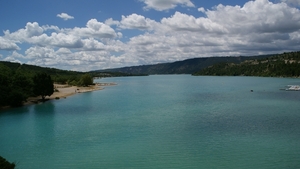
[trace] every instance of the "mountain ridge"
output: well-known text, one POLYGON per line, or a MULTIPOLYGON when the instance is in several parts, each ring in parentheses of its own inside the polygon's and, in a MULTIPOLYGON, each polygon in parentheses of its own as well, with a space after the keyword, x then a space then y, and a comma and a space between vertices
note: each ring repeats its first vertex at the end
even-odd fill
POLYGON ((212 65, 223 62, 238 63, 240 63, 246 60, 259 59, 269 57, 276 54, 272 54, 268 55, 246 56, 235 56, 215 57, 211 57, 195 58, 178 61, 166 63, 161 63, 149 65, 131 66, 118 68, 108 69, 103 69, 91 71, 89 72, 119 72, 131 74, 147 74, 151 75, 156 74, 192 74, 212 65))
POLYGON ((258 59, 248 60, 237 64, 235 63, 219 63, 203 69, 191 75, 202 76, 206 75, 213 76, 252 76, 275 77, 300 77, 300 51, 295 52, 289 52, 281 54, 273 55, 270 57, 258 59))

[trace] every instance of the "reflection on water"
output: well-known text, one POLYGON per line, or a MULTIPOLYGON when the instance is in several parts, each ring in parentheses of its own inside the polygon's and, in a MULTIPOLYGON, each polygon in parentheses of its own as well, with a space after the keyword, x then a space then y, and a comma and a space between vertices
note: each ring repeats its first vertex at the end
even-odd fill
POLYGON ((45 103, 34 105, 34 129, 35 131, 34 138, 37 145, 42 145, 47 143, 49 148, 50 148, 55 138, 55 124, 56 126, 55 117, 55 106, 53 102, 45 102, 45 103))

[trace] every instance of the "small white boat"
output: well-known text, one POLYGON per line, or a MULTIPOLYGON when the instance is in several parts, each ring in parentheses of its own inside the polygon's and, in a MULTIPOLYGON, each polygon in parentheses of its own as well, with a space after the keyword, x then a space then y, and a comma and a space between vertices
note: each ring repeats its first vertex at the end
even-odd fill
POLYGON ((285 90, 292 91, 300 91, 300 86, 298 85, 288 85, 288 88, 285 90))

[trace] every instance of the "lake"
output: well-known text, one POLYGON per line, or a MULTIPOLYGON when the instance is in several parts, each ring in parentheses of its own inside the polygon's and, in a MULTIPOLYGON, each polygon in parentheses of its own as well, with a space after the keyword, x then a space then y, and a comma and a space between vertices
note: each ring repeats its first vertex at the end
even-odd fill
POLYGON ((94 169, 98 168, 149 169, 188 169, 210 168, 221 169, 251 169, 255 168, 266 169, 291 169, 300 168, 300 92, 279 90, 289 85, 300 85, 300 79, 284 78, 238 77, 221 77, 178 75, 157 75, 141 77, 125 77, 98 79, 97 82, 116 82, 117 86, 105 87, 104 90, 78 94, 64 99, 49 101, 45 103, 4 110, 0 114, 0 155, 11 162, 15 162, 18 169, 74 169, 78 168, 94 169))

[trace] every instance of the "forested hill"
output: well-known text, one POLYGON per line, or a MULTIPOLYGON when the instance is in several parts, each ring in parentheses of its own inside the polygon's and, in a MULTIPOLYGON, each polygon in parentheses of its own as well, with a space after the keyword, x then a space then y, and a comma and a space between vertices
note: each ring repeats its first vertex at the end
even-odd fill
POLYGON ((57 69, 56 68, 42 67, 34 65, 23 64, 12 62, 0 61, 0 64, 3 65, 7 66, 12 71, 20 71, 27 74, 41 72, 45 72, 50 75, 52 76, 57 75, 73 75, 84 74, 83 72, 73 71, 57 69))
POLYGON ((181 61, 177 61, 172 63, 163 63, 151 65, 146 65, 127 67, 111 69, 101 70, 97 70, 94 72, 102 72, 106 71, 113 72, 120 72, 132 74, 191 74, 197 72, 202 69, 213 65, 222 62, 240 63, 246 60, 255 59, 257 59, 269 57, 269 55, 262 55, 260 56, 252 56, 244 57, 246 56, 234 57, 213 57, 199 58, 189 59, 181 61))
POLYGON ((21 72, 26 75, 31 76, 37 73, 39 73, 43 72, 49 74, 55 82, 60 83, 66 83, 68 79, 69 80, 73 80, 81 76, 82 75, 87 73, 94 77, 108 77, 127 76, 134 76, 136 75, 117 72, 109 72, 101 73, 92 71, 90 72, 84 72, 67 70, 55 69, 57 68, 42 67, 34 65, 22 64, 13 62, 1 61, 0 62, 0 67, 5 66, 9 68, 11 72, 21 72))
POLYGON ((201 70, 193 75, 206 75, 229 76, 257 76, 280 77, 300 77, 300 51, 296 52, 292 52, 274 55, 266 58, 259 59, 255 59, 244 61, 240 63, 225 62, 217 64, 201 70))

